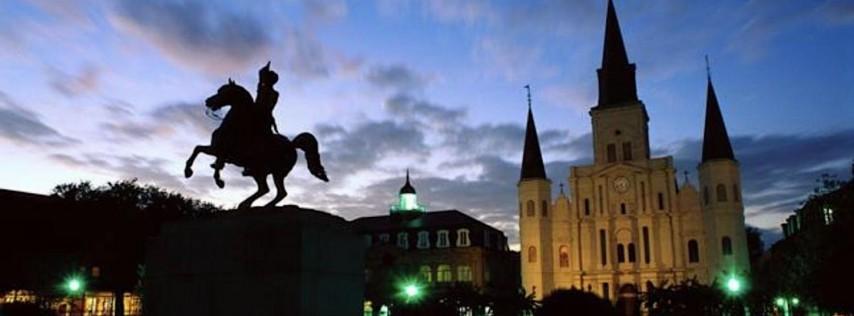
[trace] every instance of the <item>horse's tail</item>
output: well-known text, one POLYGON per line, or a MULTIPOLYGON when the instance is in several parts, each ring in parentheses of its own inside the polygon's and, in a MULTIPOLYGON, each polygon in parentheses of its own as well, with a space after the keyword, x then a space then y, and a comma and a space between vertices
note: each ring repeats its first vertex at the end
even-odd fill
POLYGON ((321 163, 317 140, 311 133, 301 133, 294 138, 291 142, 295 148, 301 149, 304 153, 310 173, 319 179, 328 182, 329 180, 326 175, 325 170, 321 163))

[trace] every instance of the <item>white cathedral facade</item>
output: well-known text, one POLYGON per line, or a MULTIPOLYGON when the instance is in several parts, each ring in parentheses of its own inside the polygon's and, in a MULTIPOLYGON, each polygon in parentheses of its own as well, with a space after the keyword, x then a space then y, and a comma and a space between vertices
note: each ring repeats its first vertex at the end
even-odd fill
POLYGON ((699 183, 696 187, 687 181, 678 187, 673 157, 651 157, 648 130, 648 116, 643 102, 638 99, 635 78, 635 65, 629 62, 613 4, 609 0, 602 65, 597 71, 599 83, 599 101, 591 110, 594 162, 589 165, 571 167, 567 179, 571 193, 552 197, 552 182, 546 175, 532 112, 529 108, 521 174, 518 188, 522 283, 525 290, 540 299, 555 289, 573 287, 589 291, 612 300, 625 291, 642 291, 650 284, 658 285, 694 278, 706 284, 748 274, 749 270, 739 165, 734 155, 711 80, 708 84, 702 158, 698 167, 699 183))

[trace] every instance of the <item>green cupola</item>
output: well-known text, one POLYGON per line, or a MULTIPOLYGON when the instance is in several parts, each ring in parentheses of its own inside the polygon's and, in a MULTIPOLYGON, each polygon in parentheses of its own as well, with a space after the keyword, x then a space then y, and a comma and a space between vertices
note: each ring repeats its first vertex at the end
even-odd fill
POLYGON ((409 171, 407 168, 406 175, 406 182, 399 192, 399 198, 397 202, 390 207, 390 214, 410 212, 426 212, 426 208, 417 203, 417 197, 415 189, 410 182, 409 171))

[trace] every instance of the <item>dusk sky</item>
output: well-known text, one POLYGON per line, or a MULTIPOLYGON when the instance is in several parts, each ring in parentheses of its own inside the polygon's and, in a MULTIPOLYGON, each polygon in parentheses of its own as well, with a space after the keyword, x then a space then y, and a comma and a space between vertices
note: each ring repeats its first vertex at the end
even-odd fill
MULTIPOLYGON (((288 136, 310 131, 320 139, 321 155, 331 182, 326 184, 310 176, 301 158, 287 182, 289 195, 284 203, 325 210, 349 218, 386 214, 403 182, 405 168, 410 168, 420 201, 430 210, 459 209, 502 230, 517 244, 516 194, 526 109, 524 84, 533 87, 533 108, 550 178, 555 184, 567 181, 569 166, 592 161, 589 108, 596 102, 596 72, 601 60, 606 0, 538 1, 244 1, 162 0, 158 1, 0 1, 0 188, 48 194, 56 184, 88 180, 97 184, 133 178, 231 208, 255 188, 233 165, 225 170, 226 189, 217 189, 211 177, 211 156, 198 159, 193 179, 183 179, 183 164, 195 144, 207 144, 218 122, 205 115, 203 100, 231 77, 254 93, 258 69, 269 60, 282 79, 276 87, 281 94, 275 114, 280 131, 288 136)), ((681 174, 686 169, 695 185, 703 126, 706 85, 705 54, 711 57, 711 74, 742 173, 747 224, 763 228, 767 242, 779 237, 779 225, 810 192, 821 173, 850 177, 854 145, 854 0, 753 0, 749 1, 615 0, 630 60, 637 65, 638 94, 650 115, 650 140, 655 156, 673 155, 681 174)))

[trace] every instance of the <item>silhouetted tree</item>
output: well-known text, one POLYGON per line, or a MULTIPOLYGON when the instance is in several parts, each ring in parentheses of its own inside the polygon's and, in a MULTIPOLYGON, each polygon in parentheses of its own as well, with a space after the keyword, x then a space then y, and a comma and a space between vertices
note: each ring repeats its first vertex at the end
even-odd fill
POLYGON ((487 299, 491 302, 492 308, 495 316, 515 316, 522 315, 527 312, 533 312, 538 306, 538 305, 533 294, 528 294, 523 288, 519 288, 517 291, 511 292, 506 292, 489 296, 487 299))
POLYGON ((742 315, 744 311, 743 304, 740 297, 729 297, 719 288, 713 285, 702 284, 693 279, 689 279, 676 284, 664 284, 658 288, 654 286, 647 289, 643 299, 650 316, 664 315, 671 316, 683 316, 742 315))
POLYGON ((543 298, 540 308, 536 310, 535 315, 539 316, 588 315, 615 316, 617 315, 616 309, 611 305, 610 301, 599 297, 592 293, 579 290, 574 289, 561 289, 553 291, 548 295, 543 298))
POLYGON ((767 257, 763 259, 754 272, 757 294, 763 295, 765 302, 771 303, 775 297, 791 298, 796 296, 801 302, 800 306, 815 306, 826 312, 854 313, 854 303, 847 294, 849 285, 854 283, 854 277, 846 272, 854 263, 854 221, 851 216, 854 211, 854 181, 840 181, 834 176, 824 174, 816 181, 818 185, 797 213, 799 223, 797 231, 772 246, 767 257))
POLYGON ((749 259, 750 264, 753 269, 755 269, 764 251, 764 246, 763 242, 761 238, 761 233, 759 229, 755 227, 751 226, 746 226, 746 237, 749 259))
POLYGON ((85 218, 86 225, 78 228, 82 233, 80 242, 83 247, 81 262, 90 269, 94 266, 98 267, 100 276, 90 285, 112 290, 117 297, 115 308, 117 314, 122 315, 124 308, 121 293, 135 291, 141 285, 140 272, 144 263, 146 239, 157 234, 162 223, 171 220, 203 217, 221 210, 212 204, 193 199, 150 185, 140 185, 135 179, 109 183, 96 187, 88 182, 62 184, 55 187, 52 195, 75 206, 72 208, 80 218, 85 218))

